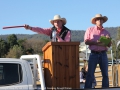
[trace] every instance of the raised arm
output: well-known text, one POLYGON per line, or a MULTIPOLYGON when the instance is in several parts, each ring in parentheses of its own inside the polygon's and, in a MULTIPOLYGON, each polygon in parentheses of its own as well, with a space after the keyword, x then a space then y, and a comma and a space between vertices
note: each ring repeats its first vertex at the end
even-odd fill
POLYGON ((32 27, 28 25, 25 25, 25 29, 27 29, 28 31, 28 29, 32 31, 36 32, 40 34, 44 34, 50 36, 52 31, 51 28, 45 28, 47 29, 38 27, 32 27))

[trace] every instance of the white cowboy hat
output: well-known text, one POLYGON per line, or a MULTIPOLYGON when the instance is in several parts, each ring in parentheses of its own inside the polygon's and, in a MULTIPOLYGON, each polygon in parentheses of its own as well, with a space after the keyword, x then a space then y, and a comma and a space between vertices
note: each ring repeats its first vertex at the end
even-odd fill
POLYGON ((91 21, 92 24, 96 24, 96 19, 98 18, 102 18, 103 19, 103 23, 104 23, 109 19, 105 16, 100 15, 102 14, 96 14, 95 17, 92 18, 91 21))
POLYGON ((60 20, 64 23, 62 24, 65 25, 67 21, 66 20, 65 18, 61 18, 60 15, 55 15, 52 21, 51 19, 50 22, 53 26, 54 25, 54 21, 56 20, 60 20))

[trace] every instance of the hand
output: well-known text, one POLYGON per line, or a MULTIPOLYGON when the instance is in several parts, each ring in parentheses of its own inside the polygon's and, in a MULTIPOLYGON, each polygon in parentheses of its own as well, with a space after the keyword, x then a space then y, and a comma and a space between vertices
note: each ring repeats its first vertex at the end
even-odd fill
POLYGON ((97 45, 100 46, 106 46, 105 43, 101 42, 98 40, 97 41, 97 45))
POLYGON ((56 37, 59 38, 60 38, 59 34, 57 32, 56 37))
POLYGON ((26 29, 30 29, 31 31, 32 27, 30 26, 25 24, 24 27, 26 29))
POLYGON ((107 33, 106 38, 110 38, 110 37, 107 33))
MULTIPOLYGON (((109 38, 110 38, 110 36, 108 34, 104 37, 109 38)), ((104 36, 104 34, 101 34, 101 36, 104 36)))
POLYGON ((81 81, 84 83, 85 83, 85 80, 81 81))

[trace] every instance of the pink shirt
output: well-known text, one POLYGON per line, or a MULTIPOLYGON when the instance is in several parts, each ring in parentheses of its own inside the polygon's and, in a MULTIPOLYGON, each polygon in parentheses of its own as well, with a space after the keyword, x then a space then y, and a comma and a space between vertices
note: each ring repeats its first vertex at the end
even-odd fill
MULTIPOLYGON (((106 31, 103 27, 101 31, 97 26, 93 26, 95 27, 91 27, 86 30, 84 37, 84 41, 90 40, 98 42, 96 41, 99 40, 100 36, 102 35, 107 36, 105 35, 109 35, 110 38, 110 34, 107 30, 106 31)), ((107 50, 107 47, 94 45, 89 45, 89 48, 90 50, 99 51, 107 50)))
MULTIPOLYGON (((46 28, 46 29, 38 27, 32 27, 32 31, 36 32, 40 34, 44 34, 50 36, 52 31, 51 28, 46 28)), ((71 34, 69 30, 67 34, 68 35, 66 35, 64 40, 61 38, 57 38, 58 40, 58 42, 69 42, 71 38, 71 34)), ((57 31, 57 33, 58 33, 58 32, 57 31)))

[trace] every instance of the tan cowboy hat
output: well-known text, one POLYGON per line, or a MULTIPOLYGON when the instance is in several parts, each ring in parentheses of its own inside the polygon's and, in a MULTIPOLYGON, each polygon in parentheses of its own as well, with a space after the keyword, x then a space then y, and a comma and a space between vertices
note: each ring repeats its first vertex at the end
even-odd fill
POLYGON ((92 24, 96 24, 96 21, 94 21, 98 18, 102 18, 103 19, 103 23, 104 23, 109 19, 105 16, 100 15, 102 14, 96 14, 95 17, 92 18, 91 21, 92 24))
POLYGON ((63 24, 64 25, 65 25, 67 21, 66 20, 65 18, 61 18, 60 15, 55 15, 52 21, 51 19, 50 22, 53 26, 54 25, 54 21, 57 20, 62 20, 63 24))

